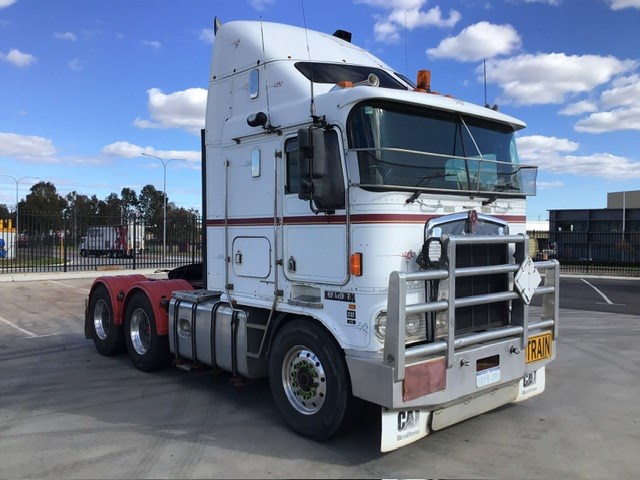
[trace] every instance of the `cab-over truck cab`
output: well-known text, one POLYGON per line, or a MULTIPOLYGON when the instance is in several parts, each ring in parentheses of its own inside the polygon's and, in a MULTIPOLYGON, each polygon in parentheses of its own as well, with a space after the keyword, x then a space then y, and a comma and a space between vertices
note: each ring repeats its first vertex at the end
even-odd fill
MULTIPOLYGON (((126 339, 134 364, 147 371, 167 364, 168 353, 180 367, 201 363, 226 370, 238 377, 269 377, 274 400, 290 428, 310 438, 326 439, 353 423, 362 399, 382 406, 382 450, 387 451, 419 439, 429 433, 488 410, 541 393, 545 383, 545 365, 555 357, 558 314, 558 262, 532 262, 524 229, 526 196, 535 193, 536 167, 519 163, 514 136, 525 124, 502 113, 432 92, 428 73, 422 72, 417 86, 353 43, 345 31, 331 35, 267 22, 233 22, 216 27, 203 146, 205 155, 206 256, 202 289, 175 278, 166 282, 122 281, 119 294, 100 304, 91 293, 87 316, 87 333, 99 347, 106 323, 126 339), (544 297, 540 318, 531 317, 528 306, 535 295, 544 297), (546 272, 543 286, 539 272, 546 272)), ((107 281, 98 279, 93 289, 107 289, 107 281)))

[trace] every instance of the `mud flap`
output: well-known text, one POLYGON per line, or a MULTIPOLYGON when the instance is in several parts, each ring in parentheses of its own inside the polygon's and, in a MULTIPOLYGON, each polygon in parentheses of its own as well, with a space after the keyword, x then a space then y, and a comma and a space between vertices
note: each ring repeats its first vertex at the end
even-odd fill
POLYGON ((545 365, 537 370, 527 374, 525 374, 524 378, 519 381, 519 390, 518 395, 514 402, 519 402, 540 394, 544 392, 546 382, 545 365))
POLYGON ((382 421, 381 436, 381 452, 389 452, 414 442, 428 435, 429 431, 428 426, 431 412, 427 410, 412 409, 400 410, 394 410, 382 407, 381 412, 382 421))
POLYGON ((85 317, 84 328, 85 338, 87 339, 91 339, 91 332, 89 320, 88 304, 89 300, 88 298, 85 298, 85 317))

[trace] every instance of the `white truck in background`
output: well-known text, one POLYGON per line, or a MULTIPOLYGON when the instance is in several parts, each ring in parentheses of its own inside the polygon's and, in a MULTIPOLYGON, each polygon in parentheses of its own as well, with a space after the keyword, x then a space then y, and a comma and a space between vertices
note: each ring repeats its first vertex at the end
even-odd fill
POLYGON ((333 35, 269 22, 232 22, 222 25, 216 22, 203 148, 204 265, 175 269, 166 280, 150 280, 140 274, 97 278, 86 304, 85 334, 105 356, 127 350, 135 367, 147 372, 174 364, 185 370, 201 364, 230 372, 234 379, 269 377, 273 399, 285 422, 299 434, 322 441, 353 425, 363 400, 382 407, 381 451, 393 450, 469 417, 540 394, 545 389, 545 366, 555 357, 558 332, 559 265, 555 260, 532 262, 525 232, 526 196, 535 194, 536 167, 519 164, 514 134, 526 125, 513 117, 431 91, 429 71, 420 71, 416 85, 350 40, 350 33, 339 30, 333 35), (542 296, 541 314, 533 316, 528 308, 533 296, 542 296))
POLYGON ((126 225, 98 226, 92 226, 88 227, 85 236, 82 237, 79 248, 80 255, 84 257, 91 256, 101 256, 106 255, 112 258, 132 257, 133 255, 143 253, 145 242, 145 225, 130 223, 126 225))

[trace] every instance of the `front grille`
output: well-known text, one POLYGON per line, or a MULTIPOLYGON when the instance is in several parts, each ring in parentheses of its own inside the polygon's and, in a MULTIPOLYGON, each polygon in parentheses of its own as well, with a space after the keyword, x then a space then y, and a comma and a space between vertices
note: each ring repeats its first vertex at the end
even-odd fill
MULTIPOLYGON (((509 325, 510 321, 509 308, 509 301, 459 308, 455 310, 456 322, 455 334, 460 334, 485 330, 509 325)), ((492 245, 479 244, 481 245, 458 245, 456 251, 456 268, 496 265, 508 263, 508 245, 504 244, 492 245)), ((458 278, 456 278, 456 298, 508 291, 509 286, 509 274, 492 274, 458 278)))

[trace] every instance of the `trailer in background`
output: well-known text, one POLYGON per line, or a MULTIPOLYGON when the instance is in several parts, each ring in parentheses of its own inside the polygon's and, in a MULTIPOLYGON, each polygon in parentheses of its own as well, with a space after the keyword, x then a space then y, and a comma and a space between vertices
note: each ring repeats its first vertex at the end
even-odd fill
POLYGON ((145 230, 144 225, 131 223, 127 225, 103 226, 92 226, 88 227, 86 235, 81 239, 80 246, 80 255, 84 257, 89 256, 100 256, 107 255, 110 257, 131 257, 135 254, 141 254, 144 250, 144 242, 145 230))

